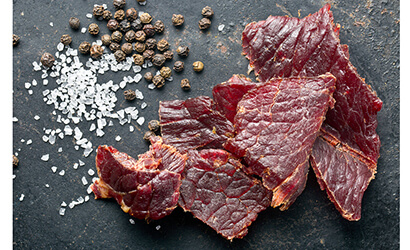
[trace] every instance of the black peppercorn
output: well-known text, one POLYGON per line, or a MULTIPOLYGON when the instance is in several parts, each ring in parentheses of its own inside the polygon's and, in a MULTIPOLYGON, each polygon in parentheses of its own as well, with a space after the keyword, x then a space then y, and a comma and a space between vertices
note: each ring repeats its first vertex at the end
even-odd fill
POLYGON ((67 34, 65 34, 61 36, 60 41, 61 43, 67 46, 70 44, 71 44, 72 40, 72 38, 67 34))
POLYGON ((122 50, 118 50, 114 52, 114 56, 117 62, 121 62, 121 61, 125 60, 126 56, 126 55, 122 50))
POLYGON ((93 15, 96 17, 101 17, 103 15, 104 11, 104 7, 101 5, 96 5, 95 7, 94 5, 93 11, 93 15))
POLYGON ((164 55, 162 54, 155 54, 152 58, 152 62, 154 66, 160 67, 164 64, 166 60, 164 55))
POLYGON ((167 61, 168 60, 172 60, 173 58, 173 54, 172 50, 168 50, 163 53, 167 61))
POLYGON ((176 51, 179 56, 187 57, 189 54, 189 48, 186 46, 179 46, 176 51))
POLYGON ((127 55, 132 53, 133 49, 133 47, 131 43, 125 43, 121 46, 121 50, 126 54, 127 54, 127 55))
POLYGON ((139 53, 143 53, 145 51, 146 47, 147 46, 143 43, 137 42, 134 44, 134 49, 139 53))
POLYGON ((104 20, 110 20, 112 17, 112 13, 108 10, 106 10, 104 11, 102 16, 104 20))
POLYGON ((162 33, 164 31, 165 27, 164 23, 162 21, 158 20, 157 20, 154 25, 154 28, 157 33, 162 33))
POLYGON ((211 7, 207 6, 203 8, 202 11, 202 15, 207 18, 211 18, 214 14, 214 12, 211 7))
POLYGON ((153 77, 152 81, 154 85, 158 88, 159 88, 163 87, 165 83, 165 79, 160 75, 157 75, 153 77))
POLYGON ((46 52, 42 55, 42 56, 40 60, 41 64, 44 66, 49 68, 52 67, 55 61, 55 58, 50 53, 46 52))
POLYGON ((89 33, 92 35, 97 35, 99 32, 99 26, 97 24, 93 23, 91 23, 88 28, 89 33))
POLYGON ((79 19, 75 17, 71 17, 69 20, 69 26, 73 29, 78 29, 80 26, 80 21, 79 19))
POLYGON ((197 61, 193 63, 193 70, 196 72, 201 72, 203 70, 204 66, 204 65, 201 61, 197 61))
POLYGON ((126 0, 113 0, 113 4, 116 9, 120 9, 124 8, 125 4, 126 4, 126 0))
POLYGON ((108 46, 111 44, 111 36, 108 34, 106 34, 102 36, 101 39, 103 45, 108 46))
POLYGON ((151 82, 153 78, 153 76, 152 72, 146 72, 144 75, 145 80, 149 82, 151 82))
POLYGON ((113 41, 119 43, 121 42, 123 36, 121 32, 119 31, 114 31, 111 35, 112 42, 113 41))
POLYGON ((17 167, 19 163, 19 162, 18 158, 14 155, 13 156, 13 167, 17 167))
POLYGON ((156 46, 157 42, 156 39, 152 38, 150 38, 146 40, 145 44, 147 49, 149 49, 154 50, 156 46))
POLYGON ((19 36, 15 35, 14 33, 13 35, 13 46, 19 45, 18 44, 20 39, 19 36))
POLYGON ((211 25, 211 20, 207 18, 203 18, 199 21, 198 25, 200 30, 201 29, 208 29, 211 25))
POLYGON ((168 67, 162 67, 160 71, 160 75, 166 79, 170 78, 172 76, 172 72, 170 68, 168 67))
POLYGON ((114 13, 114 19, 115 19, 120 22, 121 21, 125 19, 125 14, 124 10, 120 9, 118 10, 114 13))
POLYGON ((135 35, 135 40, 139 42, 144 42, 146 38, 146 35, 144 31, 140 30, 136 32, 135 35))
POLYGON ((124 92, 124 96, 125 100, 131 101, 135 99, 136 98, 136 94, 135 91, 134 91, 130 89, 125 91, 124 92))
POLYGON ((181 85, 180 83, 182 89, 185 90, 189 90, 191 88, 190 83, 188 79, 182 79, 181 81, 181 85))
POLYGON ((155 132, 157 132, 160 128, 160 122, 157 120, 151 120, 150 122, 149 120, 148 126, 149 130, 155 132))
POLYGON ((131 28, 130 22, 129 21, 125 19, 126 20, 124 20, 119 23, 119 27, 121 31, 125 33, 126 32, 130 30, 131 28))
POLYGON ((126 32, 124 36, 125 40, 128 42, 133 42, 135 39, 135 31, 131 30, 127 32, 126 32))
POLYGON ((157 43, 157 49, 160 51, 165 51, 169 49, 169 43, 166 41, 168 40, 162 39, 157 43))
POLYGON ((151 137, 153 136, 157 136, 156 135, 153 131, 149 131, 145 132, 145 133, 143 137, 144 140, 149 142, 151 137))
POLYGON ((152 20, 152 18, 150 14, 148 13, 142 13, 140 17, 140 19, 143 24, 147 24, 151 22, 152 20))
POLYGON ((140 19, 137 19, 131 22, 131 28, 135 31, 142 29, 142 24, 140 19))
POLYGON ((112 42, 109 46, 110 50, 113 52, 114 52, 121 49, 121 48, 120 44, 116 43, 117 42, 112 42))
POLYGON ((134 62, 135 64, 140 66, 144 64, 144 57, 142 55, 138 54, 134 54, 133 57, 134 62))
POLYGON ((132 21, 137 19, 138 17, 138 12, 134 9, 136 8, 131 8, 126 11, 126 16, 129 21, 132 21))
POLYGON ((118 29, 119 28, 119 24, 117 20, 113 19, 110 19, 107 24, 107 28, 112 31, 114 31, 118 29))
POLYGON ((181 26, 184 22, 184 16, 180 14, 173 14, 172 18, 172 22, 174 26, 181 26))
POLYGON ((79 47, 79 51, 83 54, 86 54, 90 52, 91 44, 88 42, 85 41, 81 43, 79 47))
POLYGON ((155 35, 155 30, 153 25, 151 24, 145 24, 143 27, 143 31, 145 32, 147 37, 151 37, 155 35))
POLYGON ((92 45, 90 49, 90 53, 91 57, 96 58, 97 58, 101 57, 103 53, 103 48, 99 45, 95 44, 93 45, 92 45))
POLYGON ((151 60, 153 57, 155 53, 153 50, 145 50, 143 53, 143 55, 144 59, 149 60, 151 60))
POLYGON ((180 61, 177 61, 175 62, 173 67, 174 71, 179 72, 183 71, 184 67, 184 62, 180 61))

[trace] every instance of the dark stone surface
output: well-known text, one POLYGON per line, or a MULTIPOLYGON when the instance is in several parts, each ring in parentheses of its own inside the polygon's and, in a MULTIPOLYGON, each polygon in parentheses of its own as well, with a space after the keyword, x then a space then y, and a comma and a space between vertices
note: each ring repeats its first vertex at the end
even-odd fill
MULTIPOLYGON (((104 22, 86 18, 86 14, 91 12, 95 1, 31 0, 13 0, 13 32, 21 37, 20 44, 13 49, 13 115, 19 119, 13 126, 13 152, 18 152, 20 163, 13 171, 16 177, 13 181, 13 248, 18 249, 153 249, 190 249, 259 248, 282 249, 397 249, 399 245, 399 86, 400 61, 399 56, 399 0, 352 1, 331 1, 336 22, 341 24, 340 41, 349 45, 351 61, 357 68, 359 73, 377 92, 384 104, 378 116, 379 122, 378 132, 382 143, 376 179, 371 182, 364 196, 361 221, 349 222, 342 218, 316 182, 314 174, 310 171, 306 189, 293 205, 285 212, 270 208, 261 213, 249 229, 249 234, 243 239, 230 242, 218 235, 212 229, 179 208, 166 218, 148 223, 136 220, 135 226, 129 223, 130 216, 122 212, 118 205, 113 200, 95 200, 92 193, 90 201, 67 210, 64 216, 58 215, 60 205, 64 200, 67 204, 79 197, 87 195, 86 188, 80 181, 84 175, 91 182, 86 170, 95 168, 94 163, 95 151, 87 158, 82 157, 82 150, 75 151, 73 137, 66 137, 52 145, 42 142, 43 128, 63 129, 63 124, 56 122, 56 116, 52 115, 53 107, 45 104, 42 99, 42 90, 55 88, 56 82, 51 79, 48 86, 41 85, 41 72, 32 71, 32 61, 39 61, 41 54, 46 51, 54 54, 61 35, 68 33, 73 37, 72 47, 77 48, 82 41, 95 41, 96 37, 69 29, 68 20, 72 15, 81 19, 81 27, 87 27, 90 22, 100 24, 101 34, 109 33, 104 22), (40 85, 32 88, 35 94, 29 95, 23 84, 36 79, 40 85), (50 169, 53 165, 66 170, 65 176, 54 175, 50 169), (72 166, 79 158, 87 164, 75 171, 72 166), (40 158, 45 153, 50 153, 50 160, 44 163, 40 158), (21 139, 33 139, 32 145, 22 144, 21 139), (19 196, 25 194, 24 200, 20 203, 19 196), (56 152, 59 147, 63 147, 63 153, 56 152), (34 115, 39 115, 41 120, 34 120, 34 115)), ((246 74, 248 61, 241 55, 241 39, 242 23, 266 19, 270 15, 290 15, 303 17, 320 9, 327 1, 298 1, 294 0, 274 1, 265 0, 255 1, 169 1, 147 0, 147 6, 140 6, 133 0, 128 0, 126 7, 149 12, 155 20, 162 20, 167 28, 164 34, 155 37, 168 39, 174 52, 178 44, 189 45, 190 56, 184 60, 186 68, 183 72, 174 74, 174 80, 159 90, 147 90, 145 80, 126 86, 141 89, 149 106, 139 113, 146 118, 146 123, 140 127, 134 120, 135 132, 130 134, 128 125, 120 126, 116 120, 113 127, 105 127, 105 136, 99 137, 88 131, 91 122, 82 122, 77 125, 92 142, 95 149, 100 144, 108 144, 135 157, 147 150, 148 146, 142 139, 149 120, 157 119, 158 102, 162 100, 183 99, 200 95, 211 95, 211 90, 214 85, 228 79, 235 73, 246 74), (201 9, 208 4, 215 12, 210 30, 203 32, 198 29, 198 22, 201 18, 201 9), (185 25, 177 29, 170 24, 173 13, 185 15, 185 25), (204 62, 206 68, 199 74, 192 71, 192 63, 198 60, 204 62), (187 93, 178 86, 182 78, 190 79, 192 89, 187 93), (225 24, 224 32, 218 32, 218 24, 225 24), (120 142, 114 141, 117 134, 123 138, 120 142)), ((123 76, 131 73, 116 73, 110 72, 98 77, 98 82, 106 82, 110 79, 119 84, 123 76)), ((141 100, 127 103, 123 98, 122 91, 117 91, 117 109, 141 104, 141 100)), ((106 0, 109 10, 113 11, 112 0, 106 0)), ((178 58, 175 52, 173 61, 165 64, 170 67, 178 58)), ((80 55, 84 63, 88 57, 80 55)))

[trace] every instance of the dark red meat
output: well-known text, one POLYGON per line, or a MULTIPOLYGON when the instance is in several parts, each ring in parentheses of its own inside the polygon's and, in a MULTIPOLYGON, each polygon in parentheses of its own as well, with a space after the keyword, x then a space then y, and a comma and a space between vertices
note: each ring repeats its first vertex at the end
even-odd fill
POLYGON ((327 111, 333 104, 332 94, 335 88, 335 78, 329 74, 317 77, 273 79, 269 82, 259 87, 254 88, 244 95, 237 107, 237 114, 235 118, 235 130, 237 134, 233 139, 228 139, 224 147, 239 157, 243 157, 248 166, 246 170, 249 174, 254 174, 262 177, 264 186, 273 191, 274 195, 272 206, 282 205, 282 209, 289 207, 299 194, 303 191, 306 181, 309 156, 327 111))
POLYGON ((229 121, 214 108, 214 104, 211 98, 203 96, 191 98, 184 101, 180 100, 168 101, 160 101, 159 114, 161 126, 161 131, 164 142, 177 148, 180 152, 185 153, 188 149, 207 148, 221 148, 226 139, 232 137, 234 132, 233 124, 229 121))
POLYGON ((230 240, 234 238, 243 238, 247 233, 247 227, 256 219, 259 212, 265 210, 270 204, 272 193, 262 186, 258 180, 248 176, 241 170, 242 166, 240 161, 224 150, 207 149, 202 151, 192 150, 188 152, 188 159, 186 168, 183 174, 182 184, 180 189, 181 195, 179 201, 179 205, 186 211, 190 211, 196 217, 214 229, 224 237, 230 240))
POLYGON ((181 177, 180 173, 185 166, 186 156, 179 153, 172 147, 162 144, 161 138, 152 138, 155 142, 151 147, 150 151, 145 154, 138 161, 124 153, 120 152, 111 146, 99 146, 96 158, 96 163, 99 179, 95 181, 91 187, 94 193, 96 198, 115 198, 120 205, 123 211, 139 219, 156 220, 164 217, 172 212, 176 208, 179 197, 179 190, 181 183, 181 177))

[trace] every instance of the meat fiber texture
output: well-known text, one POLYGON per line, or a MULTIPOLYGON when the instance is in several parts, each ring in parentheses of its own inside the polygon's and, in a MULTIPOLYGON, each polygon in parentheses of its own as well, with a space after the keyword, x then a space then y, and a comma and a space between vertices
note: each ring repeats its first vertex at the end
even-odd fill
POLYGON ((99 178, 91 186, 96 198, 115 198, 120 205, 123 211, 139 219, 154 220, 158 220, 169 214, 176 208, 179 197, 179 190, 181 183, 181 174, 184 169, 186 161, 186 155, 182 155, 173 147, 163 144, 161 137, 152 137, 152 144, 149 151, 139 157, 139 161, 124 153, 120 152, 111 146, 99 146, 96 158, 96 165, 99 178))
POLYGON ((330 72, 337 78, 337 86, 333 96, 336 101, 334 108, 327 113, 325 122, 321 129, 321 134, 314 147, 312 156, 310 160, 322 189, 326 189, 329 197, 334 203, 344 217, 349 220, 360 220, 361 200, 363 193, 376 171, 380 148, 380 139, 376 132, 377 122, 377 113, 382 107, 382 102, 373 91, 358 74, 355 68, 349 60, 348 46, 339 44, 339 25, 333 24, 333 15, 330 9, 331 5, 327 4, 317 12, 302 19, 280 16, 270 16, 267 20, 247 25, 242 35, 243 52, 250 61, 250 66, 254 68, 255 74, 262 82, 267 81, 273 77, 310 76, 315 76, 330 72), (337 173, 342 174, 336 182, 334 178, 337 173), (345 159, 355 159, 349 162, 345 159))
POLYGON ((246 235, 248 231, 247 227, 257 218, 258 213, 269 207, 271 201, 272 193, 268 190, 256 179, 245 174, 242 170, 242 163, 225 150, 217 149, 205 149, 200 151, 194 150, 188 151, 188 161, 183 176, 182 184, 180 190, 181 195, 179 200, 179 204, 185 211, 189 211, 196 217, 211 227, 224 237, 231 241, 234 238, 242 238, 246 235))
POLYGON ((260 86, 253 88, 244 95, 237 105, 237 113, 234 121, 236 136, 227 140, 224 146, 227 150, 244 159, 247 166, 244 170, 249 174, 256 175, 262 177, 263 185, 273 192, 272 207, 281 206, 281 210, 287 209, 303 191, 306 183, 309 164, 309 156, 326 114, 329 107, 333 107, 334 102, 332 95, 335 89, 335 78, 330 73, 316 77, 305 77, 275 78, 260 86))

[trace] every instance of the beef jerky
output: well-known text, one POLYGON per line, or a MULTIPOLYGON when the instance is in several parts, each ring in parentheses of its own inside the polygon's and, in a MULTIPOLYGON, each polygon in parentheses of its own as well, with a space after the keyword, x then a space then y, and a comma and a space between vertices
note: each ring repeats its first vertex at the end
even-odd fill
POLYGON ((214 108, 214 104, 211 98, 204 96, 192 98, 186 100, 160 101, 159 114, 161 126, 161 131, 164 142, 177 148, 180 152, 185 153, 188 149, 207 148, 222 148, 222 145, 228 138, 233 137, 233 124, 229 121, 214 108))
POLYGON ((120 152, 111 146, 99 146, 96 158, 96 165, 99 178, 91 186, 96 198, 114 198, 120 204, 123 211, 139 219, 154 220, 160 219, 169 214, 176 208, 179 197, 179 190, 181 183, 181 177, 180 173, 183 169, 186 161, 186 156, 181 154, 171 147, 163 144, 161 138, 152 138, 155 142, 151 147, 150 151, 137 160, 124 153, 120 152), (176 161, 171 165, 167 164, 172 161, 176 161))
MULTIPOLYGON (((380 148, 380 139, 376 132, 377 124, 377 113, 382 107, 382 102, 373 91, 358 74, 356 69, 349 60, 348 45, 341 45, 339 39, 339 25, 333 24, 333 15, 330 9, 330 5, 326 4, 321 10, 302 19, 270 16, 266 21, 248 24, 243 33, 243 51, 246 55, 258 78, 263 81, 275 77, 304 76, 316 76, 330 71, 337 79, 337 87, 333 96, 336 101, 334 108, 327 113, 325 123, 321 130, 321 139, 327 142, 334 152, 315 150, 311 159, 313 167, 320 166, 327 170, 323 172, 340 172, 335 168, 343 167, 346 162, 341 159, 338 163, 333 156, 340 153, 344 154, 346 159, 353 157, 366 164, 357 165, 352 162, 350 168, 366 168, 374 173, 376 171, 380 148)), ((357 190, 363 190, 357 186, 348 186, 356 183, 345 181, 342 187, 350 189, 348 201, 358 201, 353 197, 361 197, 357 190)), ((319 179, 325 179, 320 170, 314 169, 319 179)), ((351 173, 366 172, 366 169, 357 169, 351 173)), ((361 218, 356 216, 347 216, 346 219, 361 218)), ((359 203, 346 205, 357 207, 359 203)), ((313 146, 319 146, 319 142, 313 146)), ((329 181, 334 183, 334 179, 329 181)))
POLYGON ((228 81, 224 82, 213 87, 213 91, 212 92, 215 103, 216 108, 221 114, 225 115, 226 118, 233 123, 234 122, 234 118, 236 114, 236 108, 238 103, 242 98, 244 94, 245 94, 251 89, 261 84, 260 83, 256 83, 242 75, 233 75, 228 81))
POLYGON ((258 213, 266 209, 270 204, 272 193, 262 186, 259 181, 245 174, 242 170, 242 165, 240 161, 224 150, 208 149, 199 151, 195 150, 188 151, 188 161, 183 176, 182 184, 180 189, 181 195, 179 201, 179 205, 186 211, 190 211, 196 217, 211 227, 224 237, 230 240, 234 238, 242 238, 246 235, 248 231, 247 227, 257 218, 258 213))
POLYGON ((233 138, 228 140, 224 146, 227 150, 244 159, 248 166, 245 170, 250 174, 254 174, 262 177, 264 186, 273 191, 272 206, 281 206, 282 210, 287 209, 304 189, 307 177, 308 161, 314 142, 318 134, 328 108, 333 106, 332 94, 335 88, 335 78, 329 74, 317 77, 307 78, 295 78, 273 79, 269 82, 259 87, 254 88, 244 95, 237 107, 238 112, 235 117, 235 131, 237 135, 233 138))

